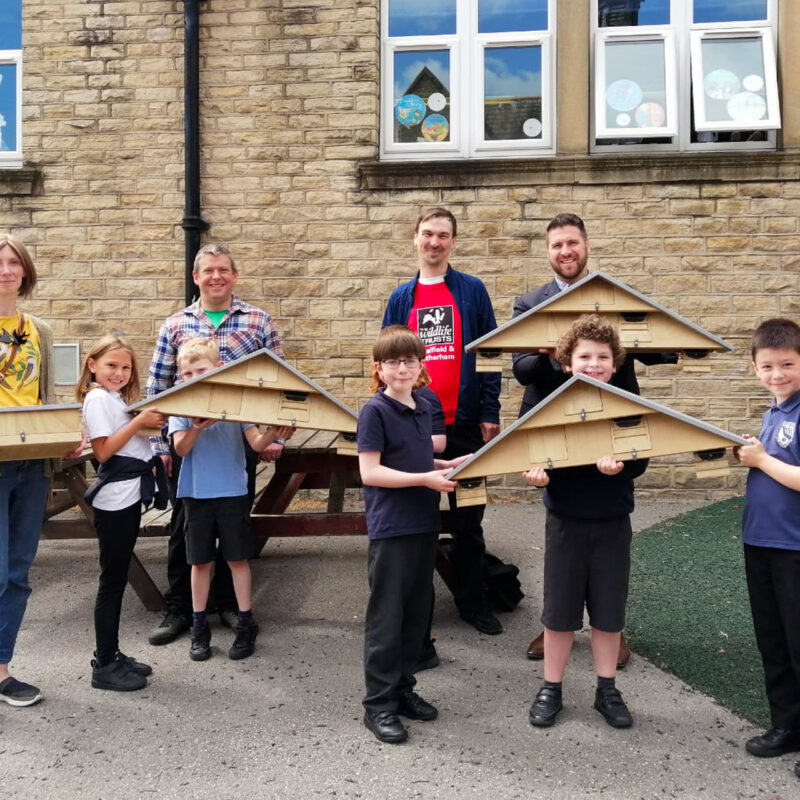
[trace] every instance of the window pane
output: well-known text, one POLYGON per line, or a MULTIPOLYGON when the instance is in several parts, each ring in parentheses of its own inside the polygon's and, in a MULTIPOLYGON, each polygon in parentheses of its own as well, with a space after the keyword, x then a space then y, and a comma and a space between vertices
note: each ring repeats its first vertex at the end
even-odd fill
POLYGON ((694 0, 694 22, 698 23, 767 20, 767 0, 694 0))
POLYGON ((16 64, 1 64, 0 69, 0 151, 13 151, 17 150, 16 132, 17 110, 16 85, 16 64))
POLYGON ((394 143, 425 142, 450 141, 450 54, 448 50, 394 52, 394 143))
POLYGON ((21 27, 22 13, 21 8, 22 0, 0 0, 0 49, 22 49, 21 36, 21 27))
POLYGON ((670 17, 669 0, 598 0, 598 27, 636 26, 645 25, 665 25, 670 23, 670 17))
POLYGON ((547 0, 479 0, 478 19, 479 33, 487 33, 532 30, 544 30, 548 29, 547 8, 547 0))
POLYGON ((629 131, 635 136, 636 128, 650 128, 667 127, 666 87, 664 41, 654 41, 622 42, 608 42, 605 49, 606 63, 605 102, 606 127, 629 131))
POLYGON ((729 39, 706 39, 702 41, 703 88, 707 121, 741 122, 743 127, 768 115, 762 46, 761 38, 733 38, 729 39))
POLYGON ((498 47, 486 48, 484 58, 484 136, 487 141, 518 139, 540 139, 542 135, 542 106, 541 99, 542 57, 541 46, 522 46, 518 47, 498 47))
POLYGON ((456 0, 389 0, 389 36, 448 35, 456 33, 456 0))

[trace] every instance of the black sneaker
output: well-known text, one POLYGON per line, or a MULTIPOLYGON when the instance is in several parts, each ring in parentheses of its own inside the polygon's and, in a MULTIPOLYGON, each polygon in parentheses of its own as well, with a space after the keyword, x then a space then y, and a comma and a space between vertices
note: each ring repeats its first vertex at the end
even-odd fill
POLYGON ((95 688, 106 690, 125 692, 138 690, 146 687, 147 682, 145 677, 132 671, 122 662, 115 660, 104 666, 98 666, 96 661, 92 659, 92 674, 91 685, 95 688))
POLYGON ((20 681, 12 677, 8 677, 0 683, 0 700, 14 707, 23 707, 32 705, 38 702, 42 697, 41 690, 32 685, 20 681))
POLYGON ((749 739, 745 744, 746 752, 759 757, 776 757, 787 753, 800 751, 800 732, 795 730, 778 728, 770 728, 763 734, 749 739))
POLYGON ((168 610, 157 627, 152 630, 148 636, 148 640, 151 645, 162 645, 170 643, 180 636, 184 632, 191 628, 191 617, 185 613, 168 610))
POLYGON ((246 658, 253 654, 256 637, 259 631, 259 627, 257 623, 253 622, 249 624, 243 624, 237 623, 235 628, 236 636, 234 642, 229 651, 229 658, 233 660, 238 660, 246 658))
POLYGON ((192 626, 190 630, 190 658, 195 661, 203 661, 209 659, 211 655, 210 640, 211 637, 209 624, 207 622, 199 626, 192 626))
POLYGON ((397 713, 409 719, 424 721, 432 721, 438 717, 438 710, 431 704, 426 701, 413 691, 409 690, 402 693, 398 696, 398 702, 397 713))
POLYGON ((539 690, 529 710, 529 718, 530 724, 536 727, 550 727, 555 721, 557 716, 562 709, 562 693, 560 689, 552 686, 542 686, 539 690))
POLYGON ((503 627, 499 619, 488 610, 484 610, 471 614, 461 614, 462 619, 472 625, 478 631, 487 635, 497 635, 503 633, 503 627))
POLYGON ((615 687, 599 688, 596 689, 594 708, 601 713, 608 724, 615 728, 627 728, 633 726, 633 720, 619 690, 615 687))
POLYGON ((408 733, 406 729, 395 712, 389 710, 386 710, 375 713, 365 711, 364 724, 375 736, 378 740, 385 743, 396 744, 406 741, 408 737, 408 733))
POLYGON ((116 655, 116 660, 126 665, 130 671, 142 676, 150 676, 152 673, 152 667, 148 664, 136 660, 132 657, 126 655, 119 650, 116 655))

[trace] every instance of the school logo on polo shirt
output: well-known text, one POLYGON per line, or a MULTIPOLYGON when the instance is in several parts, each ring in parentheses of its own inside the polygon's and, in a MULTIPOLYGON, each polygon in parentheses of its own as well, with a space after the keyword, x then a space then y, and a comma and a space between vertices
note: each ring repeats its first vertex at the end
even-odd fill
POLYGON ((781 426, 777 434, 776 440, 780 446, 785 448, 789 446, 794 439, 796 428, 796 423, 792 421, 784 421, 781 426))

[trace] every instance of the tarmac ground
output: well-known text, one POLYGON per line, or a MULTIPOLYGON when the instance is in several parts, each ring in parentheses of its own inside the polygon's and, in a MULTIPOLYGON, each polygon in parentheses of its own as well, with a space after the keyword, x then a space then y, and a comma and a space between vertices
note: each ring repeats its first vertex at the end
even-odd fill
MULTIPOLYGON (((542 664, 525 659, 526 646, 539 627, 544 509, 538 504, 499 504, 488 507, 484 526, 491 551, 518 566, 526 597, 514 612, 500 615, 506 632, 496 637, 483 636, 459 620, 451 596, 438 578, 434 631, 443 665, 419 674, 418 693, 438 706, 441 715, 435 723, 409 722, 409 742, 398 746, 379 743, 363 726, 361 710, 363 619, 367 593, 364 538, 342 537, 270 540, 261 559, 254 561, 254 610, 262 628, 254 656, 237 663, 226 658, 233 634, 212 618, 213 658, 200 664, 189 660, 187 635, 167 646, 151 647, 145 637, 160 617, 145 610, 131 589, 126 592, 121 630, 121 649, 154 667, 148 688, 129 694, 92 689, 89 663, 93 647, 93 606, 98 572, 94 541, 43 541, 31 574, 34 588, 12 666, 16 676, 42 687, 46 699, 29 709, 0 705, 0 759, 3 797, 42 800, 244 798, 484 799, 681 798, 792 800, 800 797, 800 782, 792 773, 797 754, 771 759, 755 759, 744 752, 743 742, 760 730, 635 654, 617 680, 636 721, 630 730, 612 730, 592 707, 594 688, 588 633, 579 633, 564 683, 565 708, 553 728, 533 729, 527 711, 542 677, 542 664)), ((685 503, 641 501, 633 520, 635 531, 696 506, 685 503)), ((136 551, 161 587, 165 582, 166 539, 144 539, 136 551)))

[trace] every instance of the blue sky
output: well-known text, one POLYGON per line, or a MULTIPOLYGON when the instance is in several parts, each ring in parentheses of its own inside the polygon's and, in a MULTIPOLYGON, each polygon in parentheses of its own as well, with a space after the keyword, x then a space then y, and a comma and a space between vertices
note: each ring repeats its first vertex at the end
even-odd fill
POLYGON ((22 0, 0 0, 0 49, 21 49, 21 6, 22 0))
POLYGON ((15 65, 0 65, 0 112, 6 124, 0 127, 0 135, 3 141, 3 150, 16 150, 16 110, 15 65))

